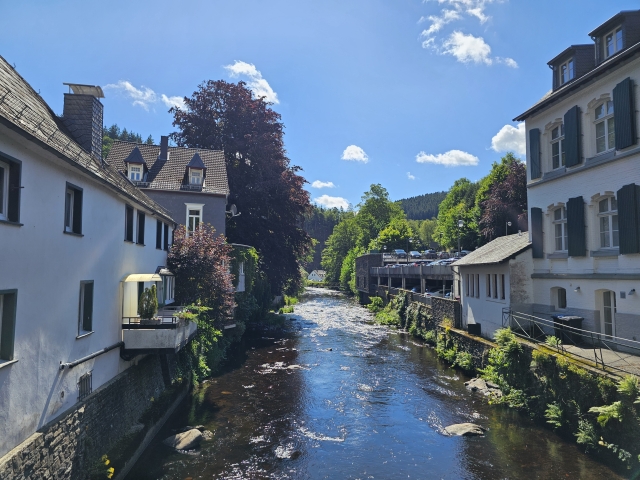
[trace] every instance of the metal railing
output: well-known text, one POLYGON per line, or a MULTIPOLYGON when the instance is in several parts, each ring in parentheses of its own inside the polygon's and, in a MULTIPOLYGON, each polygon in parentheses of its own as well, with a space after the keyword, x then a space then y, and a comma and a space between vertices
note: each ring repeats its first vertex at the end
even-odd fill
POLYGON ((604 370, 611 370, 640 376, 640 342, 632 340, 583 329, 556 320, 539 317, 520 312, 515 312, 505 307, 502 312, 502 327, 510 327, 515 335, 531 341, 542 344, 561 353, 575 357, 604 370), (555 340, 548 338, 555 336, 555 340))

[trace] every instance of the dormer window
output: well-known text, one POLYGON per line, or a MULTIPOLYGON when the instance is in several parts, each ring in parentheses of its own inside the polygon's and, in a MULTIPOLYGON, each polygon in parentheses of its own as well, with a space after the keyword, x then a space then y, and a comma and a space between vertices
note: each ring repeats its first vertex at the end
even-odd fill
POLYGON ((605 35, 605 59, 610 57, 623 48, 623 42, 622 29, 619 27, 605 35))
POLYGON ((575 71, 574 62, 573 58, 560 65, 560 84, 562 85, 566 83, 575 78, 575 71))
POLYGON ((204 170, 200 169, 191 168, 190 171, 190 184, 193 185, 202 185, 203 181, 203 171, 204 170))
POLYGON ((132 182, 136 182, 141 181, 142 177, 142 165, 130 165, 129 168, 129 178, 132 182))

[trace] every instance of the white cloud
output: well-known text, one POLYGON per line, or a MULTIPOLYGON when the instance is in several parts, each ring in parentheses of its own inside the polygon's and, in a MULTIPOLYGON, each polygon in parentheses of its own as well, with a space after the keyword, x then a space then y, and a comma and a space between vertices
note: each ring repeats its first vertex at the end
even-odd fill
POLYGON ((427 17, 421 17, 420 22, 427 20, 431 21, 431 25, 420 34, 425 37, 430 37, 441 30, 445 25, 461 18, 460 13, 455 10, 450 10, 444 9, 441 16, 432 15, 427 17))
POLYGON ((450 54, 456 57, 459 62, 466 63, 472 62, 477 64, 482 63, 488 65, 492 65, 491 51, 491 47, 486 43, 482 37, 475 37, 471 34, 467 35, 459 31, 454 31, 443 43, 443 53, 450 54))
POLYGON ((474 166, 479 163, 479 159, 475 156, 466 152, 458 150, 451 150, 445 153, 433 155, 434 154, 427 154, 423 151, 416 156, 416 161, 419 163, 430 163, 442 165, 447 167, 466 166, 474 166))
POLYGON ((503 126, 497 134, 492 138, 491 147, 495 152, 502 152, 511 151, 521 155, 526 155, 526 145, 525 126, 524 122, 518 124, 517 127, 510 125, 503 126))
POLYGON ((261 72, 256 69, 255 65, 236 60, 233 65, 226 65, 224 67, 232 78, 245 77, 248 88, 252 91, 256 98, 264 97, 267 102, 275 104, 280 104, 276 93, 262 76, 261 72))
POLYGON ((507 57, 496 57, 495 60, 497 63, 501 63, 509 67, 514 68, 519 68, 519 66, 515 60, 511 58, 507 57))
POLYGON ((121 80, 114 84, 108 84, 103 88, 113 90, 121 93, 129 97, 133 100, 132 105, 141 107, 148 111, 151 106, 159 101, 161 101, 168 107, 184 108, 183 98, 178 96, 173 96, 169 97, 163 93, 159 98, 156 92, 149 88, 144 86, 137 88, 128 81, 121 80))
POLYGON ((414 180, 417 178, 409 172, 407 172, 407 178, 410 180, 414 180))
POLYGON ((317 189, 326 188, 333 188, 336 186, 331 182, 323 182, 319 180, 315 180, 317 181, 312 182, 311 186, 314 188, 319 188, 317 189))
POLYGON ((174 107, 178 109, 184 109, 184 101, 183 97, 178 96, 174 96, 168 97, 167 95, 163 94, 162 93, 161 98, 162 102, 168 107, 170 108, 174 107))
POLYGON ((341 158, 342 160, 362 162, 367 163, 369 159, 368 155, 364 151, 362 148, 355 145, 349 145, 344 151, 341 158))
POLYGON ((341 197, 334 197, 326 195, 323 195, 313 200, 313 201, 318 204, 322 205, 326 207, 331 208, 337 207, 345 210, 348 209, 349 205, 348 201, 341 197))

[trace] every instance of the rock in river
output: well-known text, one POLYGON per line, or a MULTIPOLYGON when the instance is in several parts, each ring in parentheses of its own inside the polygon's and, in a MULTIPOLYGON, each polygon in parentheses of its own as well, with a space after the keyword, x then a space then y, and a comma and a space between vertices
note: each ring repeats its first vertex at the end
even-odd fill
POLYGON ((197 429, 194 429, 168 437, 162 443, 177 450, 190 450, 198 447, 202 440, 203 436, 201 432, 197 429))
POLYGON ((462 423, 448 426, 444 430, 445 433, 450 436, 472 436, 483 435, 486 429, 482 427, 472 423, 462 423))

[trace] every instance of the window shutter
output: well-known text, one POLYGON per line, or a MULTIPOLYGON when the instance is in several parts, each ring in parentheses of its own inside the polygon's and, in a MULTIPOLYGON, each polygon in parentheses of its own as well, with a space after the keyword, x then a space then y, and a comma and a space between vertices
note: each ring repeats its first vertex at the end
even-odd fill
POLYGON ((613 93, 615 128, 615 149, 620 150, 626 148, 637 143, 636 136, 636 115, 634 103, 634 90, 633 81, 628 77, 614 87, 613 93))
POLYGON ((540 178, 541 174, 540 161, 540 130, 536 128, 529 131, 530 157, 531 179, 535 179, 540 178))
POLYGON ((638 202, 640 202, 640 187, 633 184, 623 186, 617 193, 619 228, 619 244, 620 254, 627 254, 640 253, 640 237, 638 217, 638 202))
POLYGON ((531 218, 532 240, 532 252, 533 258, 544 258, 543 249, 543 239, 542 216, 542 209, 535 207, 531 209, 531 218))
POLYGON ((552 69, 552 73, 553 77, 552 82, 552 90, 554 90, 558 89, 559 85, 559 79, 558 66, 554 65, 552 69))
POLYGON ((585 226, 584 201, 582 196, 569 199, 567 206, 567 225, 568 247, 568 255, 578 257, 586 255, 586 239, 585 226))
POLYGON ((17 293, 4 293, 2 305, 3 309, 2 314, 2 321, 0 324, 0 359, 6 360, 10 361, 14 359, 14 349, 15 327, 16 307, 17 293))
POLYGON ((82 214, 83 196, 83 192, 80 190, 74 190, 73 195, 73 203, 74 201, 73 210, 73 221, 72 230, 74 233, 81 234, 82 232, 82 214))
POLYGON ((564 141, 566 156, 566 166, 569 167, 577 165, 581 163, 581 140, 580 117, 580 108, 576 105, 569 110, 564 116, 564 121, 565 137, 564 141))
POLYGON ((134 221, 133 214, 133 208, 127 205, 125 207, 125 240, 129 241, 133 241, 133 225, 134 221))
POLYGON ((83 308, 82 329, 85 331, 92 331, 92 323, 93 301, 93 290, 94 285, 92 281, 84 284, 84 290, 83 308))
POLYGON ((9 181, 8 202, 7 217, 9 221, 19 222, 20 218, 20 206, 21 184, 21 164, 18 162, 9 162, 9 181))

